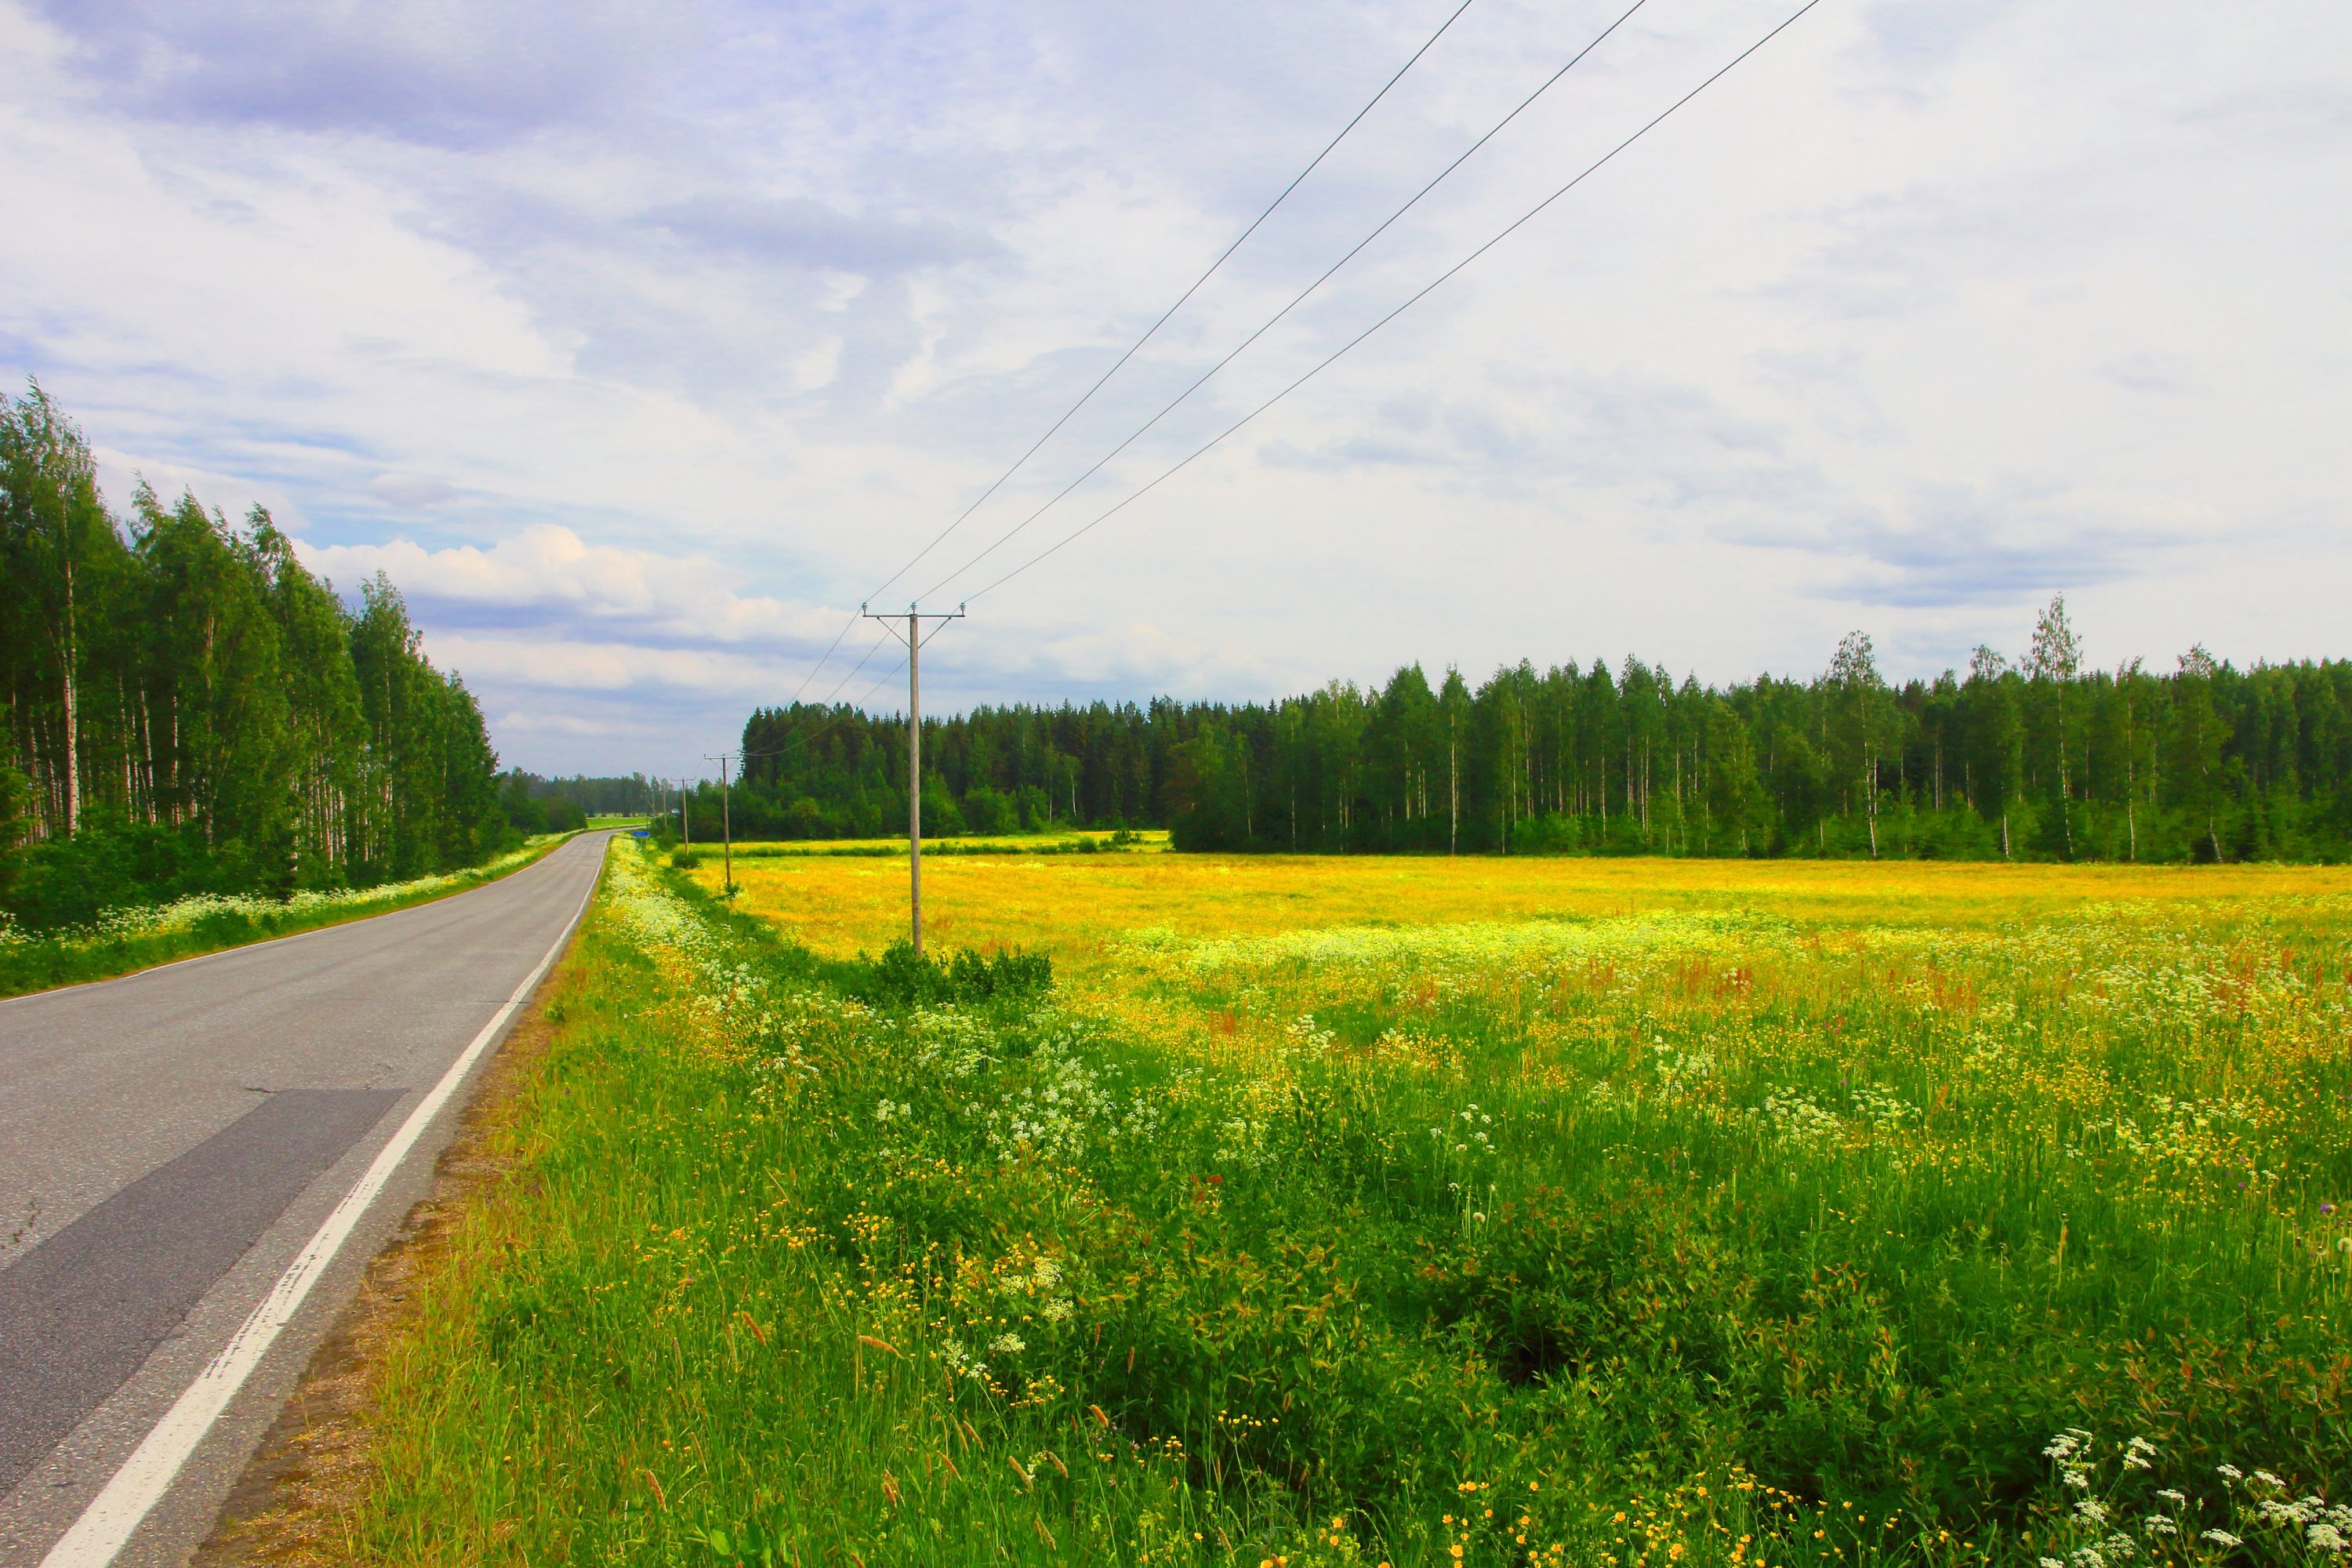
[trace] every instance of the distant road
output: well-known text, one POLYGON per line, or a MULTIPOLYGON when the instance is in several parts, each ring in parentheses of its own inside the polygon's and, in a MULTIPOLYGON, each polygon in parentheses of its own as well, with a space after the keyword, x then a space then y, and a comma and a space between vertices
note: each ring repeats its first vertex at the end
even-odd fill
MULTIPOLYGON (((593 885, 609 834, 583 834, 530 867, 476 889, 410 909, 90 984, 0 1002, 0 1565, 40 1564, 177 1402, 176 1427, 191 1420, 182 1396, 272 1292, 383 1150, 567 932, 593 885)), ((466 1097, 461 1088, 397 1164, 305 1300, 217 1419, 198 1423, 191 1457, 114 1562, 182 1564, 205 1538, 229 1489, 371 1258, 424 1192, 466 1097)), ((162 1437, 141 1457, 152 1468, 162 1437)))

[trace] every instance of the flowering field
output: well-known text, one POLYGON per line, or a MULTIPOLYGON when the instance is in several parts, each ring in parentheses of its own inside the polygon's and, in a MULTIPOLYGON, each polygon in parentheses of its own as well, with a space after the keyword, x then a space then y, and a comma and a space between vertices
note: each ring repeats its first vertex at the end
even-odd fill
POLYGON ((399 1561, 1375 1563, 2289 1563, 2338 1560, 2352 1531, 2352 877, 2345 873, 1594 862, 969 857, 926 871, 934 942, 1051 952, 1050 992, 1025 967, 869 963, 900 919, 904 863, 819 857, 737 864, 739 914, 625 846, 563 989, 562 1028, 511 1135, 529 1173, 482 1205, 380 1373, 371 1492, 339 1537, 347 1554, 399 1561))

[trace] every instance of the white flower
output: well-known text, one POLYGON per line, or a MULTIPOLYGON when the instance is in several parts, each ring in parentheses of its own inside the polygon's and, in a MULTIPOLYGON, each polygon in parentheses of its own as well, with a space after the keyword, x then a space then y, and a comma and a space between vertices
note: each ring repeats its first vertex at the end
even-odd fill
POLYGON ((1074 1305, 1068 1298, 1056 1298, 1046 1304, 1043 1310, 1043 1316, 1048 1322, 1060 1323, 1069 1321, 1074 1313, 1074 1305))
POLYGON ((2232 1465, 2225 1463, 2216 1467, 2217 1472, 2229 1481, 2236 1481, 2243 1479, 2243 1472, 2232 1465))
POLYGON ((2153 1468, 2150 1462, 2137 1453, 2128 1453, 2123 1458, 2124 1468, 2135 1469, 2149 1469, 2153 1468))
POLYGON ((2306 1538, 2308 1544, 2316 1549, 2337 1552, 2343 1552, 2352 1542, 2333 1524, 2325 1522, 2312 1524, 2308 1529, 2306 1538))
POLYGON ((2156 1515, 2146 1519, 2145 1527, 2148 1533, 2158 1535, 2177 1535, 2179 1528, 2174 1520, 2161 1515, 2156 1515))
POLYGON ((2045 1556, 2039 1559, 2039 1568, 2066 1568, 2062 1560, 2045 1556))
POLYGON ((2088 1489, 2090 1482, 2087 1471, 2078 1468, 2070 1468, 2063 1471, 2062 1478, 2064 1484, 2078 1489, 2088 1489))
POLYGON ((2227 1548, 2242 1545, 2242 1539, 2226 1531, 2218 1529, 2210 1529, 2202 1532, 2202 1538, 2227 1548))
POLYGON ((2253 1474, 2253 1479, 2273 1489, 2284 1489, 2284 1483, 2278 1476, 2265 1469, 2258 1469, 2253 1474))
POLYGON ((2185 1504, 2187 1500, 2184 1492, 2175 1489, 2160 1489, 2156 1495, 2177 1504, 2185 1504))
POLYGON ((2078 1500, 2075 1506, 2075 1512, 2084 1520, 2094 1522, 2103 1522, 2107 1517, 2107 1509, 2096 1499, 2085 1498, 2078 1500))
POLYGON ((1025 1348, 1024 1342, 1015 1334, 1008 1332, 1001 1335, 990 1342, 989 1348, 992 1352, 1002 1354, 1016 1354, 1025 1348))

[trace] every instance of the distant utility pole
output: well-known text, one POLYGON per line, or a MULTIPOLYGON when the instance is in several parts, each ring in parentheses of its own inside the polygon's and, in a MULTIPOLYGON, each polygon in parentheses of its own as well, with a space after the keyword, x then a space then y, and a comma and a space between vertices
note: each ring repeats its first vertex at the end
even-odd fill
POLYGON ((722 753, 718 755, 705 754, 705 759, 718 762, 721 768, 722 799, 722 832, 724 864, 724 889, 730 898, 735 889, 731 874, 731 815, 729 801, 729 764, 735 753, 722 753))
POLYGON ((690 847, 691 843, 688 795, 685 779, 681 776, 675 781, 677 789, 681 819, 681 841, 684 846, 690 847))
POLYGON ((913 951, 919 956, 923 951, 920 861, 921 858, 920 809, 920 726, 919 657, 920 644, 941 628, 936 626, 926 635, 920 624, 927 619, 943 624, 966 616, 962 604, 952 613, 921 613, 910 603, 904 616, 905 630, 899 631, 898 615, 871 613, 861 605, 861 616, 879 622, 908 647, 909 684, 908 725, 908 781, 911 936, 913 951))

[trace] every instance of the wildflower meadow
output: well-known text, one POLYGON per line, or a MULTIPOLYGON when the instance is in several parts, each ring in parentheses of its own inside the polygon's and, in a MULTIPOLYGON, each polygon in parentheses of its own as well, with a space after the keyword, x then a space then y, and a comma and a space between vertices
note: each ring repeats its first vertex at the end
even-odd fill
POLYGON ((889 861, 809 856, 738 862, 739 897, 625 843, 551 1005, 557 1029, 504 1133, 513 1173, 484 1193, 412 1298, 375 1379, 365 1496, 334 1525, 332 1555, 403 1563, 1629 1564, 2336 1563, 2352 1539, 2351 875, 2334 870, 1250 860, 1180 855, 961 858, 928 879, 950 963, 896 952, 889 861))

